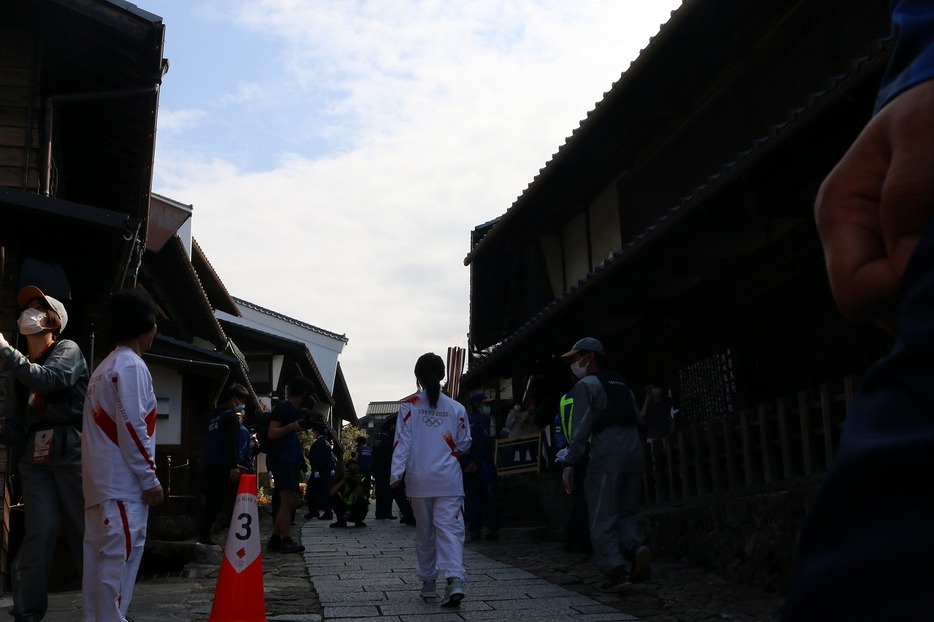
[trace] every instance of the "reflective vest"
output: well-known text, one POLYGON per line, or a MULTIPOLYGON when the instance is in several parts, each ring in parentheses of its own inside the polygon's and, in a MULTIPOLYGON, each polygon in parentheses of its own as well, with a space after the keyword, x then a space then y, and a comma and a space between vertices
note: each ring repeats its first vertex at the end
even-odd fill
POLYGON ((570 445, 572 439, 573 421, 573 389, 562 397, 559 403, 559 415, 562 432, 568 445, 570 445))

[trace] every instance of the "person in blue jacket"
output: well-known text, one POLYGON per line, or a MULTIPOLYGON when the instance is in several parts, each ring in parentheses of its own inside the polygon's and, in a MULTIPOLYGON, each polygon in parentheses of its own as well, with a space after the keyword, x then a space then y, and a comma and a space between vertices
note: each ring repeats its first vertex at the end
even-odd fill
POLYGON ((815 213, 835 302, 849 319, 877 322, 897 338, 891 352, 877 362, 865 376, 845 422, 835 462, 825 478, 801 534, 782 616, 785 621, 834 620, 933 620, 934 614, 934 497, 929 490, 934 477, 934 225, 931 216, 934 211, 934 2, 919 0, 902 0, 891 3, 895 48, 877 100, 875 114, 824 182, 817 196, 815 213))
POLYGON ((486 526, 486 540, 496 540, 500 524, 500 515, 498 499, 497 474, 491 439, 490 404, 492 400, 480 391, 469 398, 470 412, 468 416, 471 438, 470 449, 460 458, 463 471, 465 499, 465 510, 468 529, 472 540, 479 540, 482 536, 482 528, 486 526))
POLYGON ((216 546, 212 539, 213 524, 223 508, 228 516, 233 509, 241 472, 240 419, 237 413, 243 406, 249 394, 246 388, 239 384, 234 383, 225 388, 219 395, 216 409, 209 420, 203 460, 202 481, 203 510, 201 518, 198 543, 207 546, 216 546))

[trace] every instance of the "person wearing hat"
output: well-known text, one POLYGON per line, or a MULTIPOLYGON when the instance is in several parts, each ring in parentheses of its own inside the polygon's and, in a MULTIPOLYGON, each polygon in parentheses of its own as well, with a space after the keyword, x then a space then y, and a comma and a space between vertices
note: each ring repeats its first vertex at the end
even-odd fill
POLYGON ((326 433, 326 425, 322 422, 316 421, 311 424, 310 429, 313 437, 313 441, 308 450, 307 455, 310 472, 305 495, 307 507, 306 519, 316 518, 322 520, 330 520, 333 516, 330 504, 330 490, 335 474, 335 459, 330 442, 326 433))
POLYGON ((198 544, 211 547, 216 546, 211 537, 214 523, 219 513, 224 509, 227 523, 235 503, 241 473, 240 422, 238 414, 245 406, 244 402, 249 395, 245 387, 234 382, 222 390, 218 398, 216 409, 208 422, 204 453, 201 485, 203 501, 203 513, 201 518, 198 544))
POLYGON ((468 418, 470 428, 471 442, 469 450, 461 458, 464 478, 465 510, 468 529, 472 540, 479 540, 482 535, 482 527, 486 526, 486 539, 495 541, 500 524, 500 517, 497 486, 497 473, 491 440, 490 404, 493 400, 482 392, 472 394, 469 399, 470 411, 468 418))
POLYGON ((68 316, 63 304, 31 284, 18 292, 16 302, 21 311, 17 321, 19 333, 25 338, 26 354, 19 352, 0 333, 0 360, 9 373, 0 432, 0 443, 17 448, 25 514, 23 542, 12 565, 14 607, 12 611, 16 621, 41 620, 47 609, 47 586, 58 538, 60 517, 64 517, 64 530, 76 567, 82 568, 82 544, 84 528, 84 500, 82 491, 81 458, 82 413, 89 376, 86 361, 78 345, 74 341, 58 338, 67 325, 68 316))
POLYGON ((595 562, 607 578, 597 587, 600 591, 617 593, 629 590, 632 582, 643 581, 649 577, 652 551, 644 542, 638 528, 638 511, 645 465, 642 435, 644 426, 633 394, 619 374, 607 369, 603 345, 596 339, 588 337, 577 341, 571 350, 561 356, 578 380, 573 391, 574 425, 562 477, 566 492, 573 494, 575 466, 585 458, 589 439, 590 455, 584 485, 590 523, 591 539, 595 562), (626 561, 631 562, 631 570, 627 572, 626 561))

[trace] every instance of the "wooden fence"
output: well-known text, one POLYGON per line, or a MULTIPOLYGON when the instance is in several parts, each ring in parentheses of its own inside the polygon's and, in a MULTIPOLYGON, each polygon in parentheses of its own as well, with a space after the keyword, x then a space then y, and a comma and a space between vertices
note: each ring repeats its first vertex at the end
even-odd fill
POLYGON ((765 487, 779 488, 787 481, 824 472, 832 464, 841 428, 857 385, 856 377, 847 377, 839 387, 824 383, 818 391, 801 391, 797 396, 763 404, 720 421, 684 428, 664 439, 648 441, 645 481, 645 500, 647 505, 660 505, 688 499, 765 487))

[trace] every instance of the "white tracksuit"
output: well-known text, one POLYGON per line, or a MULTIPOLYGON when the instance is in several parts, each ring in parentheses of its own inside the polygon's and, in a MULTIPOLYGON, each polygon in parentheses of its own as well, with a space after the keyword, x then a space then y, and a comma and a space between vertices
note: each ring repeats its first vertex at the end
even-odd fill
POLYGON ((154 394, 150 372, 141 358, 129 348, 119 345, 94 371, 88 387, 83 414, 82 460, 85 509, 83 603, 85 622, 123 622, 132 597, 133 587, 145 544, 148 508, 142 501, 143 491, 159 486, 155 463, 157 402, 154 394))
POLYGON ((398 416, 390 477, 390 484, 405 478, 406 489, 416 520, 416 574, 421 581, 434 581, 442 571, 445 578, 466 578, 463 562, 463 546, 465 534, 464 519, 462 510, 464 491, 459 455, 469 449, 471 441, 465 407, 442 393, 435 408, 430 407, 427 395, 424 390, 403 403, 398 416))

